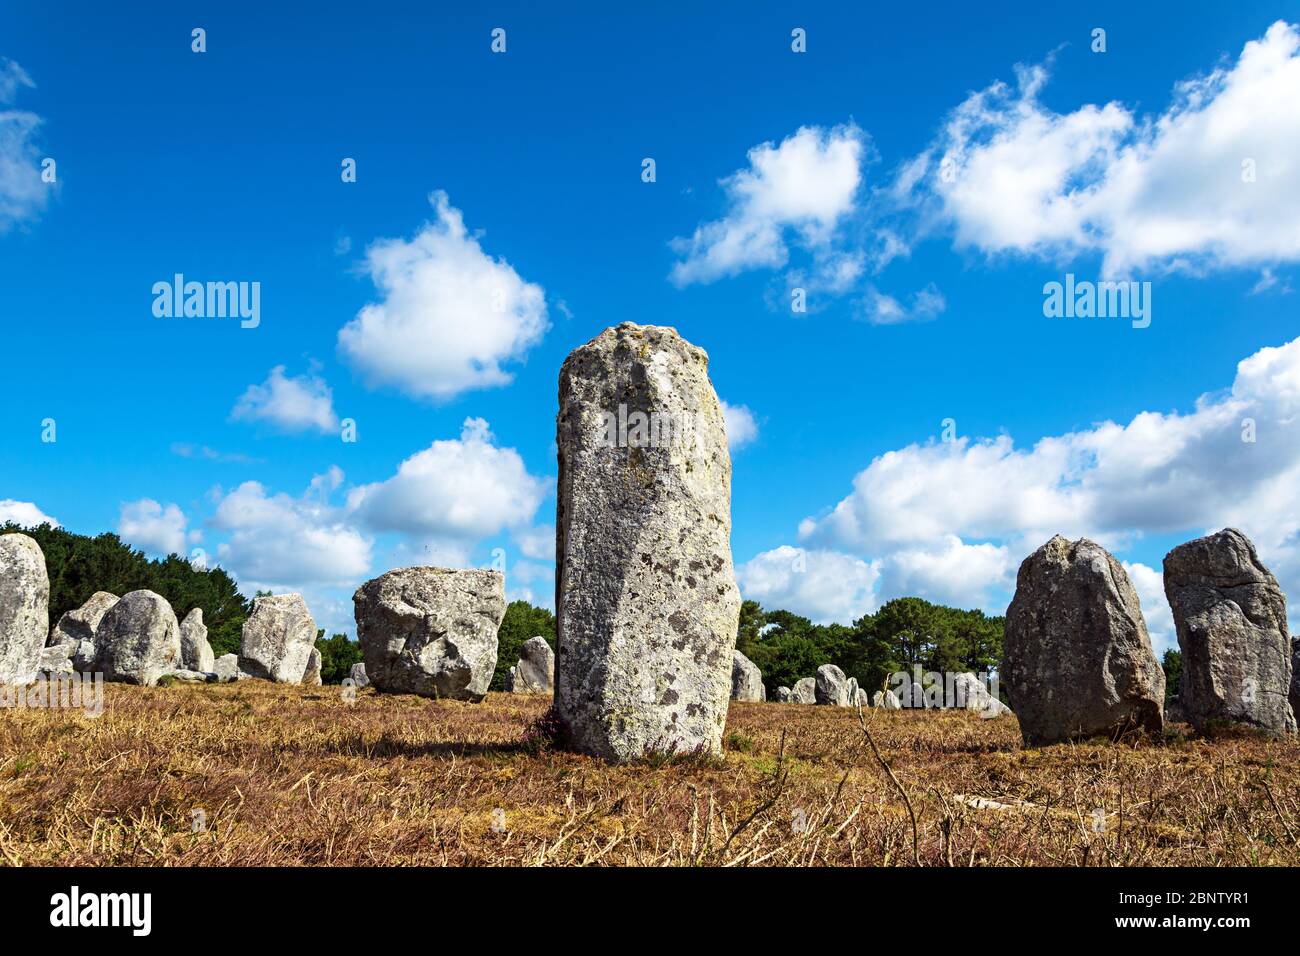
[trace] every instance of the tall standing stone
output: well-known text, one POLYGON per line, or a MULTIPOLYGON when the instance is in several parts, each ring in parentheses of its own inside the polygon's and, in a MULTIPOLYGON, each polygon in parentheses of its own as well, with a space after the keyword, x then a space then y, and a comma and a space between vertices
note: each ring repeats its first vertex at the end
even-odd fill
POLYGON ((721 752, 740 604, 730 549, 730 460, 722 409, 708 377, 707 353, 682 339, 675 329, 622 323, 575 350, 563 364, 559 387, 556 598, 558 639, 555 705, 564 741, 571 748, 613 760, 627 760, 654 753, 721 752))
POLYGON ((1135 727, 1158 733, 1163 727, 1164 674, 1154 656, 1136 592, 1122 566, 1104 549, 1086 538, 1071 542, 1058 534, 1023 561, 1018 573, 1016 591, 1006 616, 1001 682, 1005 683, 1027 745, 1039 745, 1098 736, 1115 736, 1135 727))
POLYGON ((49 628, 49 602, 50 586, 43 552, 35 540, 23 533, 0 534, 0 684, 25 684, 34 679, 40 666, 49 628))
POLYGON ((733 651, 733 660, 731 680, 731 699, 744 702, 762 702, 766 700, 766 693, 759 668, 739 651, 733 651))
POLYGON ((137 590, 124 595, 101 619, 97 632, 100 647, 97 666, 104 674, 104 680, 152 686, 164 675, 181 666, 181 642, 179 625, 170 604, 161 596, 149 590, 137 590))
POLYGON ((282 683, 301 684, 317 637, 316 624, 302 596, 296 593, 255 597, 252 612, 243 624, 239 660, 240 670, 253 677, 282 683))
POLYGON ((1164 588, 1172 610, 1183 661, 1178 700, 1188 721, 1199 731, 1219 722, 1243 723, 1271 733, 1295 733, 1296 719, 1288 699, 1292 676, 1291 650, 1287 624, 1285 597, 1272 573, 1261 563, 1251 542, 1242 532, 1231 528, 1175 547, 1164 559, 1164 588))
POLYGON ((498 632, 505 611, 504 576, 495 570, 460 570, 431 567, 415 567, 394 570, 363 584, 353 596, 358 636, 369 681, 380 692, 409 693, 429 697, 481 701, 486 694, 497 664, 498 632))
POLYGON ((207 638, 208 631, 203 622, 203 613, 201 607, 194 607, 180 623, 182 650, 182 666, 187 669, 199 672, 212 673, 215 669, 215 654, 207 638))
POLYGON ((550 646, 542 636, 538 635, 530 638, 521 645, 519 662, 509 670, 506 689, 510 693, 529 694, 552 694, 554 685, 554 654, 550 646))

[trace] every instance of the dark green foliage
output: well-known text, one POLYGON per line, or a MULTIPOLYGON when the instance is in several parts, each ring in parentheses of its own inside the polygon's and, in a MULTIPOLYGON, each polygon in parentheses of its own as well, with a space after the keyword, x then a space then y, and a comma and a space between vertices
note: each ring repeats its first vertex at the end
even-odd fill
POLYGON ((851 626, 814 624, 808 619, 784 610, 763 611, 757 602, 747 601, 742 606, 737 647, 760 668, 770 696, 778 686, 792 687, 797 679, 814 676, 818 665, 834 663, 871 693, 884 687, 890 674, 919 665, 922 671, 946 672, 971 671, 977 674, 996 670, 1001 657, 1004 619, 930 603, 918 598, 900 598, 888 602, 876 612, 862 617, 851 626))
POLYGON ((338 633, 331 636, 328 640, 324 639, 324 629, 318 629, 318 636, 315 645, 321 655, 321 676, 323 684, 341 684, 342 680, 350 676, 351 667, 363 659, 359 643, 348 638, 346 634, 338 633))
POLYGON ((1182 656, 1179 650, 1169 649, 1163 654, 1162 667, 1166 678, 1165 701, 1167 702, 1179 693, 1182 664, 1182 656))
POLYGON ((522 644, 532 636, 542 635, 554 651, 556 643, 555 617, 551 611, 534 606, 523 600, 515 600, 508 605, 498 633, 498 656, 496 668, 489 689, 495 691, 505 690, 505 681, 509 671, 518 661, 522 644))
POLYGON ((43 550, 50 582, 49 620, 52 628, 64 612, 78 608, 96 591, 107 591, 121 596, 133 590, 150 589, 168 600, 180 620, 195 607, 201 607, 215 655, 238 650, 240 630, 251 605, 240 595, 233 579, 222 569, 200 570, 185 559, 174 554, 154 561, 122 542, 114 533, 104 533, 93 538, 46 525, 28 529, 9 522, 0 528, 0 533, 20 531, 34 539, 43 550))

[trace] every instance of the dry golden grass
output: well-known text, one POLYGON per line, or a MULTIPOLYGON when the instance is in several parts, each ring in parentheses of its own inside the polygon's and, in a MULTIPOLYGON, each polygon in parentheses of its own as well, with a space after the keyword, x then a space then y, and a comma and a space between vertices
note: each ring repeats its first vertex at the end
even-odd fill
POLYGON ((106 685, 106 711, 96 719, 74 711, 0 710, 0 860, 12 865, 412 865, 464 864, 783 865, 1300 865, 1300 744, 1241 735, 1206 741, 1170 733, 1165 740, 1023 749, 1014 718, 985 722, 965 712, 864 712, 866 734, 855 710, 778 704, 732 704, 723 759, 686 759, 619 766, 524 743, 527 727, 544 713, 548 700, 492 694, 481 706, 362 691, 350 706, 335 688, 295 688, 249 681, 233 685, 141 687, 106 685), (206 813, 207 830, 192 832, 193 810, 206 813))

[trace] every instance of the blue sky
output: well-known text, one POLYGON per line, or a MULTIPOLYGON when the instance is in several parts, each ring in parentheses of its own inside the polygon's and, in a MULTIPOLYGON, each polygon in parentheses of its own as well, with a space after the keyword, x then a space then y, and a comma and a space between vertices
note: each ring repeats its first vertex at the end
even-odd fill
POLYGON ((847 4, 658 4, 624 13, 589 5, 496 4, 457 14, 418 4, 316 4, 309 15, 248 3, 135 6, 59 3, 0 11, 0 302, 9 354, 0 424, 0 513, 25 521, 48 515, 75 532, 114 530, 151 553, 199 548, 252 587, 303 590, 322 625, 350 630, 350 592, 365 578, 408 563, 488 564, 502 548, 511 593, 551 605, 557 372, 568 351, 620 321, 671 325, 708 352, 733 443, 733 547, 744 594, 822 620, 849 620, 900 593, 1002 611, 1020 560, 1055 531, 1100 539, 1130 567, 1158 646, 1172 637, 1157 572, 1173 543, 1233 523, 1251 535, 1286 587, 1300 585, 1300 374, 1293 288, 1300 248, 1300 37, 1296 4, 1027 4, 1000 18, 968 4, 879 9, 847 4), (1151 321, 1045 318, 1043 285, 1066 277, 1150 283, 1151 321), (260 321, 154 316, 152 287, 180 272, 189 280, 260 283, 260 321), (807 312, 791 311, 791 290, 804 289, 807 312), (791 50, 793 29, 806 30, 806 53, 791 50), (192 51, 193 28, 206 30, 206 52, 192 51), (356 182, 343 182, 343 159, 356 159, 356 182), (496 27, 506 30, 505 53, 490 50, 496 27), (357 441, 341 441, 343 419, 355 421, 357 441))

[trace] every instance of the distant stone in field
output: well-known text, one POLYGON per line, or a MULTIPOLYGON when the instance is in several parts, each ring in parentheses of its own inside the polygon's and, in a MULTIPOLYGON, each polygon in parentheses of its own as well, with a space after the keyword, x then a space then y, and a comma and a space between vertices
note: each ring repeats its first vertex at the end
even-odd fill
POLYGON ((848 678, 838 666, 831 664, 821 665, 817 670, 815 681, 815 702, 820 705, 850 706, 848 678))
POLYGON ((923 709, 926 705, 924 690, 919 682, 912 681, 900 684, 897 696, 901 709, 923 709))
POLYGON ((799 679, 792 689, 792 703, 816 704, 816 678, 809 677, 799 679))
POLYGON ((164 675, 178 668, 181 662, 181 645, 179 625, 170 604, 157 593, 147 590, 136 590, 125 595, 105 613, 98 626, 97 637, 100 649, 96 667, 104 673, 104 680, 152 686, 164 675))
POLYGON ((232 682, 238 680, 240 675, 238 654, 230 653, 215 659, 213 671, 218 682, 232 682))
POLYGON ((1086 538, 1071 542, 1058 534, 1023 561, 1019 569, 1016 591, 1006 616, 1003 661, 999 672, 1017 714, 1026 745, 1041 745, 1096 736, 1116 736, 1135 727, 1158 733, 1163 725, 1164 674, 1154 655, 1135 590, 1122 566, 1104 549, 1086 538))
POLYGON ((733 660, 731 678, 731 699, 744 702, 761 702, 766 700, 766 693, 759 668, 739 651, 733 651, 733 660))
POLYGON ((363 688, 369 685, 369 681, 364 662, 359 662, 352 665, 350 672, 350 677, 357 688, 363 688))
POLYGON ((98 590, 78 608, 68 611, 61 615, 49 640, 50 645, 72 642, 77 645, 71 658, 75 671, 89 672, 94 670, 98 654, 98 627, 103 617, 119 600, 116 594, 98 590))
POLYGON ((365 658, 365 674, 377 691, 416 694, 428 697, 480 701, 485 696, 497 663, 498 630, 505 611, 504 576, 498 571, 416 567, 394 570, 365 583, 353 595, 358 638, 365 658))
POLYGON ((316 624, 302 596, 296 593, 255 597, 252 612, 243 624, 239 657, 239 670, 252 677, 282 683, 301 684, 317 637, 316 624))
POLYGON ((870 707, 870 699, 865 689, 856 686, 855 691, 855 705, 862 707, 870 707))
POLYGON ((979 712, 984 718, 994 718, 1011 714, 1011 710, 989 691, 989 687, 972 672, 955 674, 953 681, 954 699, 949 703, 954 707, 979 712))
POLYGON ((1226 722, 1246 724, 1271 733, 1294 733, 1298 727, 1288 698, 1293 676, 1285 597, 1273 574, 1261 563, 1251 542, 1242 532, 1231 528, 1174 547, 1164 559, 1164 587, 1173 615, 1183 661, 1179 697, 1186 718, 1199 731, 1226 722))
POLYGON ((730 542, 730 461, 722 409, 708 377, 708 356, 670 328, 622 323, 573 351, 561 369, 558 418, 556 714, 567 746, 616 761, 657 753, 720 753, 731 686, 732 659, 741 602, 734 575, 730 542))
POLYGON ((791 688, 785 686, 781 686, 776 689, 775 698, 776 702, 783 703, 788 703, 792 701, 793 693, 791 688))
POLYGON ((898 697, 892 690, 882 690, 875 693, 872 700, 872 706, 886 709, 895 710, 901 709, 902 706, 898 697))
POLYGON ((511 693, 530 694, 549 694, 553 692, 554 676, 554 654, 550 646, 542 636, 538 635, 528 639, 521 647, 519 661, 509 672, 506 690, 511 693))
POLYGON ((188 683, 204 683, 209 682, 212 676, 211 672, 206 672, 185 668, 178 668, 168 672, 163 676, 179 682, 188 683))
POLYGON ((39 668, 49 628, 49 603, 50 585, 43 553, 35 540, 21 533, 0 534, 0 684, 25 684, 34 679, 39 668))
POLYGON ((212 672, 214 668, 215 656, 207 637, 208 631, 203 622, 203 613, 201 607, 194 607, 180 623, 182 654, 182 662, 185 668, 200 672, 212 672))
POLYGON ((63 644, 47 646, 40 651, 39 671, 50 674, 70 674, 75 672, 72 659, 77 649, 77 645, 71 641, 63 644))
POLYGON ((307 666, 304 672, 301 683, 305 686, 322 686, 321 670, 322 666, 322 658, 319 650, 314 646, 310 653, 307 666))

